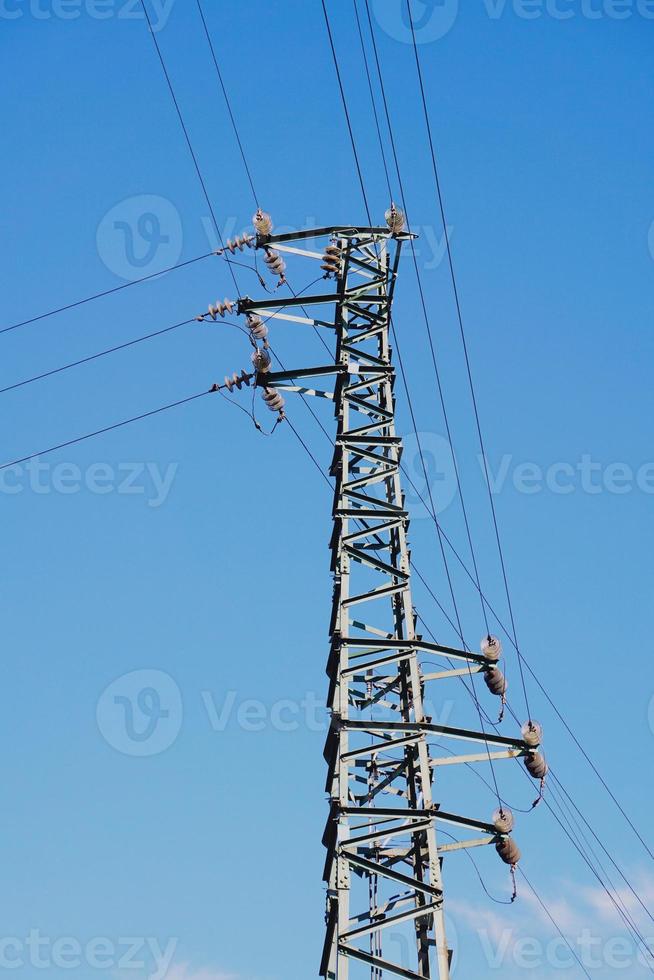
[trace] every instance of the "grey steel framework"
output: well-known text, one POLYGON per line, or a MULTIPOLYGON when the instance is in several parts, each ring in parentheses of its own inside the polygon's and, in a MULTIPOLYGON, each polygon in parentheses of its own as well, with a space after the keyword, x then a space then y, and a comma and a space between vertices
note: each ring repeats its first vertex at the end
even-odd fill
POLYGON ((402 245, 410 236, 384 228, 329 227, 290 235, 257 235, 256 248, 328 261, 325 288, 315 295, 291 299, 239 300, 238 311, 251 317, 268 316, 335 330, 335 361, 325 366, 258 374, 259 386, 333 398, 337 429, 331 474, 335 483, 330 561, 334 580, 327 676, 331 725, 325 745, 329 810, 323 841, 327 852, 324 871, 327 892, 326 933, 320 973, 329 980, 347 980, 351 976, 448 979, 452 954, 446 938, 442 862, 445 852, 494 843, 503 859, 517 857, 517 850, 497 820, 481 821, 444 809, 434 798, 434 773, 444 766, 533 755, 538 747, 521 740, 436 724, 425 711, 426 685, 459 676, 494 672, 497 658, 426 642, 418 632, 411 592, 410 553, 407 540, 409 522, 400 480, 401 440, 395 429, 394 372, 390 342, 391 307, 402 245), (299 381, 335 375, 334 391, 322 391, 302 386, 299 381), (444 823, 468 838, 440 844, 438 828, 444 823), (449 741, 471 744, 459 754, 438 748, 449 741), (302 246, 302 240, 323 240, 320 252, 302 246), (423 661, 442 661, 442 669, 428 672, 423 661))

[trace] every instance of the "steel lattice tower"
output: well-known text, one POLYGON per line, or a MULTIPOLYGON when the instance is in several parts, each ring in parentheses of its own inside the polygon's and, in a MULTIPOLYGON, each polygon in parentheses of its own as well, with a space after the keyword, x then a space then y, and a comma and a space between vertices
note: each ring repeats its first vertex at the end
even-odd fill
POLYGON ((388 227, 330 227, 276 236, 260 221, 257 237, 244 244, 264 250, 268 267, 284 274, 280 252, 322 261, 331 291, 289 299, 238 300, 237 308, 255 328, 265 317, 307 324, 335 332, 335 361, 326 365, 273 373, 268 362, 255 376, 272 408, 279 407, 278 389, 333 399, 337 427, 331 474, 335 484, 330 558, 334 583, 327 671, 331 723, 325 746, 329 811, 323 842, 327 851, 324 873, 327 891, 326 934, 320 972, 328 980, 347 980, 351 976, 449 979, 451 955, 446 936, 442 863, 445 852, 494 843, 504 861, 513 865, 520 855, 509 833, 513 823, 501 809, 490 823, 448 811, 434 800, 434 774, 439 767, 523 756, 533 776, 544 761, 538 752, 539 735, 526 741, 436 724, 425 712, 426 684, 483 673, 496 694, 504 690, 495 652, 486 646, 483 654, 427 643, 417 631, 417 616, 412 602, 408 520, 400 478, 402 443, 395 426, 394 372, 390 340, 392 303, 402 245, 410 238, 392 212, 388 227), (438 829, 441 822, 476 835, 470 839, 439 844, 438 829), (437 738, 471 743, 466 754, 440 754, 432 744, 437 738), (334 391, 319 391, 298 384, 299 380, 335 376, 334 391), (443 661, 443 669, 428 674, 421 664, 426 657, 443 661), (303 242, 320 242, 320 252, 301 246, 303 242))

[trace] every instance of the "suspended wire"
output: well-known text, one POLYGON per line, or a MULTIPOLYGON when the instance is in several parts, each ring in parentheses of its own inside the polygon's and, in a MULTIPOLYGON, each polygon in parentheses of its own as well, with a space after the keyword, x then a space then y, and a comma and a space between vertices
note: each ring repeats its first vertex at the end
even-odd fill
MULTIPOLYGON (((615 893, 615 897, 611 896, 605 883, 601 882, 605 890, 635 939, 644 944, 649 953, 654 956, 636 926, 610 877, 596 855, 576 817, 572 814, 572 820, 579 830, 583 839, 583 843, 572 828, 570 818, 566 817, 565 809, 570 813, 570 808, 565 802, 561 803, 558 794, 553 793, 554 801, 561 814, 560 820, 550 805, 546 806, 580 854, 600 881, 601 877, 595 866, 591 867, 593 859, 615 893), (587 855, 586 850, 590 852, 591 858, 587 855)), ((577 805, 573 801, 552 769, 550 767, 549 775, 568 799, 584 823, 647 915, 654 920, 650 912, 577 805)), ((510 715, 519 726, 520 723, 508 699, 506 705, 510 715)), ((529 780, 527 773, 520 767, 524 776, 529 780)))
POLYGON ((550 777, 558 788, 561 797, 566 808, 570 813, 570 807, 574 810, 614 868, 617 872, 633 896, 650 920, 654 923, 654 916, 644 903, 631 883, 576 804, 573 799, 554 772, 550 769, 550 777))
MULTIPOLYGON (((621 907, 619 899, 614 896, 595 866, 592 859, 588 855, 574 832, 569 826, 569 822, 564 813, 560 817, 550 802, 546 798, 545 805, 552 815, 565 835, 579 854, 620 916, 632 936, 654 960, 654 954, 643 936, 634 923, 630 916, 621 907)), ((654 974, 654 967, 649 963, 645 963, 647 968, 654 974)))
MULTIPOLYGON (((588 837, 576 816, 565 799, 561 795, 556 785, 550 785, 550 793, 568 827, 575 838, 590 856, 608 884, 614 894, 616 902, 621 909, 624 918, 635 931, 637 929, 636 922, 629 910, 625 901, 592 845, 589 841, 588 837)), ((646 907, 641 903, 647 912, 646 907)))
POLYGON ((200 0, 196 0, 198 10, 209 47, 219 83, 225 100, 231 123, 241 156, 255 203, 255 207, 259 208, 259 199, 256 192, 251 172, 240 136, 219 64, 200 0))
MULTIPOLYGON (((547 808, 589 868, 595 877, 624 922, 630 932, 645 949, 649 949, 646 942, 624 913, 619 904, 585 852, 583 848, 571 833, 548 802, 546 801, 547 808)), ((322 469, 316 458, 295 428, 291 423, 291 428, 303 448, 327 484, 331 488, 331 482, 322 469)), ((422 617, 419 617, 429 634, 434 636, 422 617)), ((521 769, 525 776, 529 780, 528 774, 521 769)), ((487 783, 488 788, 493 788, 487 783)), ((415 572, 415 565, 412 563, 415 572)))
POLYGON ((123 427, 135 422, 148 418, 193 401, 211 393, 211 390, 206 390, 138 415, 115 423, 55 445, 0 465, 0 471, 15 466, 33 459, 82 442, 97 436, 123 427))
MULTIPOLYGON (((327 10, 325 0, 321 1, 328 33, 329 41, 340 90, 341 97, 356 166, 370 226, 372 226, 372 221, 355 139, 351 123, 347 100, 342 82, 338 59, 335 48, 327 10)), ((397 352, 417 439, 427 487, 431 498, 431 488, 427 475, 426 464, 423 453, 403 362, 395 328, 391 319, 391 327, 397 352)), ((440 548, 458 627, 457 631, 464 644, 461 622, 446 554, 439 530, 437 525, 440 548)), ((496 787, 497 798, 501 806, 501 800, 489 744, 486 740, 486 748, 493 781, 496 787)), ((483 734, 485 735, 484 723, 480 704, 475 693, 475 701, 477 705, 480 725, 483 734)), ((471 684, 474 690, 474 678, 470 670, 471 684)))
MULTIPOLYGON (((598 859, 584 832, 579 827, 578 821, 573 817, 573 821, 581 831, 582 841, 576 833, 557 795, 552 793, 554 805, 558 807, 560 814, 556 812, 553 806, 545 799, 546 807, 598 881, 622 919, 637 944, 641 944, 654 959, 654 954, 633 920, 613 883, 598 859), (610 888, 603 879, 602 874, 608 880, 610 888), (599 864, 600 871, 596 870, 599 864)), ((637 895, 627 879, 623 877, 641 905, 649 916, 649 911, 637 895)), ((519 723, 511 704, 507 700, 507 709, 518 725, 519 723)), ((618 866, 608 853, 598 837, 594 835, 618 871, 622 874, 618 866)), ((575 808, 588 828, 594 834, 590 825, 579 809, 575 804, 575 808)), ((526 771, 520 767, 525 777, 529 780, 526 771)), ((559 780, 554 777, 558 785, 562 786, 559 780)), ((654 968, 650 965, 649 970, 654 973, 654 968)), ((550 769, 550 775, 554 775, 550 769)))
MULTIPOLYGON (((618 912, 630 932, 644 948, 648 949, 646 942, 633 923, 629 916, 625 914, 619 903, 606 885, 602 877, 586 854, 583 848, 565 826, 551 806, 547 804, 550 812, 596 878, 611 902, 618 912)), ((324 473, 317 460, 295 428, 291 426, 292 430, 305 451, 309 456, 328 486, 332 487, 331 482, 324 473)), ((446 616, 447 615, 412 560, 412 567, 446 616)), ((480 705, 476 694, 470 691, 463 678, 459 678, 477 705, 480 705)), ((434 636, 422 617, 419 617, 429 634, 434 636)), ((497 731, 497 727, 490 722, 491 726, 497 731)), ((490 790, 494 789, 484 780, 490 790)), ((517 720, 515 713, 511 711, 513 717, 517 720)), ((527 773, 523 771, 525 777, 529 780, 527 773)), ((450 620, 451 625, 455 625, 450 620)), ((500 801, 500 805, 505 801, 500 801)))
POLYGON ((321 466, 298 431, 289 419, 289 425, 296 438, 312 461, 324 480, 325 480, 330 489, 334 488, 328 476, 326 475, 321 466))
MULTIPOLYGON (((424 291, 419 269, 414 241, 410 238, 410 246, 418 287, 421 306, 427 334, 441 408, 445 424, 448 441, 451 449, 458 493, 465 525, 467 537, 476 578, 479 583, 479 571, 461 481, 444 394, 424 291)), ((365 5, 382 100, 398 182, 402 204, 408 228, 410 224, 408 211, 390 113, 370 9, 369 2, 365 0, 365 5)), ((479 591, 483 618, 488 632, 488 621, 480 586, 479 591)), ((416 438, 419 438, 416 430, 416 438)))
MULTIPOLYGON (((332 34, 327 11, 324 0, 322 0, 322 5, 329 37, 331 48, 340 89, 347 123, 353 150, 354 151, 355 161, 363 195, 369 222, 372 226, 372 221, 371 217, 364 185, 357 151, 348 110, 339 67, 334 46, 332 34)), ((143 1, 141 0, 143 6, 148 20, 148 24, 162 65, 175 106, 186 138, 189 149, 193 158, 200 181, 211 212, 215 227, 222 244, 222 237, 215 218, 206 189, 196 158, 181 115, 178 104, 173 91, 171 83, 162 58, 161 53, 148 16, 143 1)), ((322 470, 319 464, 298 432, 289 420, 289 426, 304 449, 308 454, 316 466, 320 471, 322 476, 331 487, 331 484, 329 480, 322 470)), ((177 404, 182 404, 180 403, 174 403, 170 406, 166 406, 158 411, 162 411, 177 404)), ((449 243, 449 239, 447 239, 447 230, 446 235, 448 251, 451 254, 449 243)), ((235 132, 240 145, 240 141, 234 122, 235 132)), ((235 285, 238 292, 238 287, 232 271, 232 275, 234 279, 235 285)), ((220 79, 220 74, 217 63, 217 58, 215 62, 220 79)), ((520 660, 520 652, 517 647, 517 641, 515 644, 520 660)), ((310 408, 312 416, 318 421, 317 418, 310 408)), ((228 108, 230 108, 230 116, 232 116, 231 109, 228 103, 228 108)), ((206 23, 203 16, 203 21, 206 29, 206 23)), ((488 481, 489 493, 490 491, 490 482, 488 481)), ((244 157, 244 162, 247 169, 247 164, 244 157)), ((513 622, 512 608, 511 611, 511 617, 513 622)), ((508 589, 508 582, 504 582, 507 586, 508 589)), ((481 594, 481 588, 479 587, 480 596, 481 594)), ((515 636, 515 625, 514 627, 514 638, 515 636)), ((208 38, 210 45, 211 43, 210 38, 208 38)), ((445 230, 447 227, 444 221, 445 230)), ((494 507, 491 496, 491 503, 494 507)), ((368 16, 370 16, 369 9, 368 10, 368 16)), ((502 558, 502 563, 504 566, 503 559, 503 555, 502 558)), ((368 7, 367 0, 366 1, 366 6, 368 7)), ((191 396, 195 398, 200 396, 191 396)), ((479 431, 479 435, 481 436, 481 431, 479 431)), ((473 392, 473 400, 474 398, 474 390, 473 392)), ((156 413, 147 413, 150 414, 157 414, 156 413)), ((483 452, 483 444, 482 446, 482 454, 483 452)), ((305 404, 309 407, 306 401, 305 404)), ((320 426, 325 431, 322 425, 320 426)), ((502 569, 505 573, 505 568, 502 569)), ((471 380, 471 373, 470 375, 470 382, 471 380)), ((126 422, 121 424, 128 424, 126 422)), ((412 31, 413 29, 413 23, 412 25, 412 31)), ((374 34, 373 36, 373 42, 374 40, 374 34)), ((255 201, 256 199, 256 193, 255 196, 255 201)), ((415 42, 415 35, 414 40, 415 42)), ((417 57, 417 50, 416 55, 417 57)), ((485 461, 485 454, 484 459, 485 461)))
POLYGON ((190 265, 217 254, 212 251, 169 267, 158 272, 150 274, 140 278, 111 288, 63 306, 0 329, 0 334, 6 333, 27 325, 34 323, 62 312, 68 311, 95 300, 164 275, 170 272, 190 265))
MULTIPOLYGON (((323 479, 332 490, 334 485, 325 473, 317 460, 303 439, 289 420, 290 427, 303 448, 314 464, 323 479)), ((482 736, 486 735, 482 719, 483 709, 473 685, 472 690, 468 687, 463 677, 458 677, 472 698, 479 713, 480 719, 480 726, 482 730, 482 736)), ((490 753, 489 742, 485 740, 486 751, 489 757, 489 761, 494 787, 490 787, 488 783, 485 784, 494 791, 501 808, 504 802, 501 797, 495 774, 493 763, 490 753)), ((448 620, 455 630, 456 627, 423 577, 415 565, 411 560, 411 566, 430 593, 432 597, 448 620)), ((422 623, 434 642, 438 642, 435 637, 420 615, 418 618, 422 623)), ((328 437, 328 435, 320 423, 318 423, 328 437)), ((446 658, 452 667, 453 665, 452 661, 446 658)), ((486 715, 487 720, 490 721, 486 715)))
MULTIPOLYGON (((639 943, 652 955, 651 951, 606 871, 598 860, 583 831, 581 831, 586 847, 571 827, 570 821, 566 816, 557 796, 554 801, 561 811, 561 817, 558 816, 552 806, 546 803, 547 808, 597 879, 635 940, 639 943), (603 879, 602 874, 609 881, 610 889, 603 879), (586 849, 590 851, 591 857, 586 853, 586 849), (599 873, 596 864, 600 869, 599 873)), ((651 913, 590 825, 587 820, 554 774, 550 768, 550 775, 567 795, 571 803, 602 849, 627 885, 627 886, 647 915, 652 918, 651 913)), ((508 701, 507 707, 516 724, 521 724, 508 701)), ((478 778, 492 791, 493 787, 471 766, 478 778)), ((434 636, 424 620, 418 616, 429 635, 434 636)), ((522 773, 529 782, 529 775, 520 767, 522 773)), ((490 722, 492 728, 498 733, 497 725, 490 722)), ((475 696, 464 682, 466 689, 471 696, 475 696)), ((525 812, 518 808, 504 804, 519 812, 525 812)), ((540 798, 532 805, 531 810, 540 802, 540 798)), ((574 822, 579 826, 576 818, 574 822)), ((414 564, 412 569, 416 571, 414 564)), ((519 765, 519 759, 515 762, 519 765)))
POLYGON ((590 975, 583 964, 576 951, 570 942, 566 937, 544 901, 538 892, 528 879, 521 865, 518 865, 518 871, 541 907, 556 930, 559 936, 572 954, 575 960, 586 977, 591 980, 590 975))
MULTIPOLYGON (((177 114, 205 198, 210 211, 214 226, 223 250, 225 246, 223 238, 219 228, 204 179, 177 99, 164 61, 163 56, 150 20, 147 11, 144 0, 141 1, 148 25, 177 114)), ((308 404, 303 396, 301 396, 304 403, 323 430, 327 434, 313 410, 308 404)), ((240 294, 237 279, 230 263, 230 270, 237 294, 240 294)), ((282 370, 286 370, 274 351, 270 348, 272 354, 280 363, 282 370)), ((209 43, 213 51, 213 46, 207 29, 209 43)), ((235 133, 238 139, 238 133, 234 118, 235 133)), ((215 64, 221 78, 216 57, 215 64)), ((264 319, 264 323, 271 319, 272 315, 264 319)), ((206 22, 203 16, 202 18, 206 29, 206 22)), ((224 94, 227 100, 226 89, 224 94)), ((246 157, 243 153, 244 163, 246 157)), ((230 116, 232 114, 230 105, 230 116)), ((200 7, 200 15, 202 11, 200 7)))
POLYGON ((559 719, 607 793, 649 856, 654 860, 654 854, 641 835, 621 804, 608 785, 598 769, 571 728, 528 662, 525 660, 527 669, 559 719))
POLYGON ((336 73, 343 107, 348 130, 356 167, 369 225, 373 225, 364 181, 355 139, 340 70, 339 64, 332 33, 329 16, 326 5, 325 0, 321 0, 324 17, 327 30, 334 65, 336 73))
MULTIPOLYGON (((416 566, 414 561, 412 559, 411 564, 414 571, 416 573, 431 596, 452 627, 456 630, 456 626, 450 618, 440 602, 439 601, 418 568, 416 566)), ((492 720, 489 718, 487 714, 483 709, 474 689, 474 687, 472 691, 465 682, 464 678, 460 677, 458 678, 464 685, 468 693, 477 707, 479 711, 482 711, 488 722, 495 731, 498 732, 497 726, 493 724, 492 720)), ((295 432, 296 437, 298 438, 306 452, 309 454, 314 464, 321 474, 321 475, 330 487, 332 486, 331 482, 327 478, 315 458, 310 452, 308 448, 297 432, 295 432)), ((444 535, 448 543, 471 578, 472 580, 472 577, 466 567, 462 560, 445 534, 444 535)), ((434 642, 438 642, 433 634, 427 625, 422 617, 419 617, 425 628, 434 641, 434 642)), ((472 767, 475 773, 490 790, 493 791, 493 787, 488 784, 478 772, 472 767)), ((637 894, 629 882, 627 882, 628 886, 633 891, 641 905, 643 904, 641 900, 637 897, 637 894)), ((413 484, 412 485, 422 502, 427 506, 424 500, 419 493, 413 484)), ((513 717, 517 724, 519 725, 520 723, 512 709, 510 709, 513 717)), ((491 605, 488 602, 489 609, 497 619, 498 618, 491 605)), ((529 811, 523 811, 522 808, 512 807, 518 812, 531 812, 529 811)), ((318 422, 324 434, 327 435, 324 428, 320 422, 318 422)), ((508 805, 505 800, 501 800, 501 805, 508 805)), ((436 520, 435 515, 430 512, 432 519, 436 520)), ((533 674, 533 672, 527 663, 528 668, 533 674)), ((587 823, 585 819, 582 814, 582 819, 587 823)), ((526 773, 524 773, 525 777, 529 778, 526 773)), ((409 482, 412 483, 412 482, 409 477, 409 482)), ((508 631, 503 627, 506 633, 508 631)), ((502 625, 500 620, 497 621, 502 625)), ((529 809, 533 809, 534 805, 529 809)), ((320 338, 322 342, 322 337, 320 337, 320 338)), ((579 811, 579 812, 581 816, 581 811, 579 811)), ((542 685, 538 684, 540 685, 542 689, 542 685)), ((613 859, 611 859, 613 864, 613 859)), ((591 828, 591 832, 593 832, 591 828)), ((404 469, 403 467, 400 468, 404 469)), ((483 723, 482 726, 483 729, 483 723)))
POLYGON ((163 335, 194 322, 196 318, 192 318, 126 342, 93 354, 24 380, 12 384, 0 389, 0 395, 10 391, 36 382, 73 368, 93 361, 104 356, 126 349, 140 343, 163 335))
POLYGON ((389 198, 389 203, 393 202, 393 195, 390 177, 382 135, 377 106, 372 83, 367 54, 358 7, 357 0, 353 0, 353 4, 362 54, 367 80, 381 155, 385 175, 389 198))
POLYGON ((268 437, 272 436, 281 422, 287 419, 287 416, 278 416, 270 431, 266 431, 256 417, 254 410, 254 399, 256 391, 256 384, 253 388, 252 409, 249 410, 230 397, 225 394, 224 391, 218 390, 218 394, 231 405, 244 413, 252 422, 254 426, 261 435, 268 437))
MULTIPOLYGON (((80 366, 100 358, 166 334, 187 325, 198 322, 209 323, 208 314, 204 314, 201 319, 194 317, 159 330, 151 332, 145 335, 66 364, 32 377, 11 384, 0 389, 0 395, 58 374, 75 367, 80 366)), ((221 325, 233 326, 249 337, 249 331, 239 324, 229 320, 220 320, 221 325)), ((317 279, 304 288, 299 295, 314 285, 320 279, 317 279)), ((280 307, 281 312, 288 304, 280 307)), ((264 322, 272 318, 268 316, 264 322)))
MULTIPOLYGON (((471 771, 479 781, 481 781, 488 790, 494 795, 494 787, 486 780, 473 763, 467 762, 462 764, 471 771)), ((516 806, 503 799, 500 806, 505 807, 515 813, 530 814, 534 808, 533 804, 527 808, 516 806)), ((449 748, 442 743, 438 743, 439 750, 444 752, 453 757, 457 755, 457 752, 449 748)), ((429 661, 422 661, 423 666, 429 661)), ((425 625, 425 628, 429 631, 425 625)))
MULTIPOLYGON (((522 657, 527 670, 572 740, 626 822, 649 856, 654 861, 654 854, 627 813, 561 712, 530 663, 524 653, 522 657)), ((431 520, 439 524, 443 538, 466 574, 475 587, 479 588, 472 574, 440 523, 435 513, 431 511, 429 505, 416 486, 405 467, 401 463, 400 468, 416 495, 427 511, 431 520)), ((483 597, 487 608, 508 640, 516 650, 515 642, 509 631, 494 608, 488 597, 485 593, 483 597)), ((432 598, 436 601, 440 609, 445 612, 433 593, 432 598)))
MULTIPOLYGON (((154 45, 177 115, 206 202, 209 210, 214 227, 222 248, 224 248, 224 241, 216 217, 202 172, 186 125, 162 54, 161 49, 148 12, 145 0, 140 0, 141 4, 154 45)), ((230 264, 229 269, 238 294, 238 286, 234 271, 230 264)))
MULTIPOLYGON (((331 50, 339 85, 340 92, 356 166, 366 207, 369 223, 372 227, 372 221, 355 139, 351 124, 347 100, 342 82, 338 58, 335 48, 325 1, 321 0, 329 37, 331 50)), ((431 497, 431 489, 428 479, 425 460, 417 430, 417 425, 409 390, 398 340, 394 325, 391 320, 391 326, 407 397, 417 439, 427 487, 431 497)), ((463 641, 461 624, 446 556, 439 533, 439 540, 449 586, 458 626, 458 633, 463 641)))
MULTIPOLYGON (((151 411, 111 425, 57 445, 6 464, 0 465, 0 470, 15 465, 36 457, 86 440, 132 423, 155 415, 190 402, 210 392, 204 391, 199 393, 158 408, 151 411)), ((152 27, 145 5, 142 0, 141 1, 155 45, 177 112, 196 170, 199 179, 207 202, 216 231, 222 244, 222 238, 201 171, 188 134, 172 85, 155 36, 152 27)), ((134 340, 72 363, 44 374, 1 390, 0 393, 49 376, 90 361, 110 353, 126 348, 135 344, 173 330, 181 326, 193 322, 191 319, 183 322, 134 340)), ((250 184, 255 199, 255 203, 258 207, 258 201, 241 141, 238 132, 217 61, 214 48, 207 28, 206 21, 199 0, 196 0, 204 28, 211 50, 214 63, 227 105, 232 123, 239 146, 250 184)), ((365 190, 362 179, 358 158, 351 127, 348 111, 333 43, 329 21, 325 5, 323 0, 323 9, 324 11, 337 73, 349 130, 362 187, 363 194, 369 221, 372 226, 372 222, 367 201, 365 190)), ((0 332, 4 332, 37 320, 56 312, 61 312, 74 306, 108 294, 124 288, 128 285, 133 285, 137 283, 132 282, 97 295, 62 308, 59 310, 32 319, 5 329, 0 332)), ((306 444, 290 421, 288 420, 291 428, 305 450, 320 470, 322 475, 322 470, 306 444)), ((253 413, 250 413, 231 399, 229 399, 220 390, 219 394, 242 410, 251 417, 257 427, 261 432, 261 428, 254 417, 253 413)), ((491 899, 498 902, 488 892, 481 876, 471 855, 468 855, 478 873, 482 886, 491 899)), ((384 166, 386 173, 390 196, 392 196, 390 189, 390 184, 386 162, 384 156, 384 166)), ((383 156, 383 143, 381 143, 381 134, 375 109, 375 115, 377 122, 378 133, 383 156)), ((366 68, 371 95, 373 95, 370 77, 366 62, 366 68)), ((357 19, 362 45, 363 41, 357 10, 357 19)), ((170 268, 177 268, 189 264, 196 259, 170 268)), ((155 276, 147 276, 137 281, 142 282, 155 276)), ((238 287, 232 272, 232 274, 238 292, 238 287)), ((272 431, 276 428, 279 420, 275 424, 272 431)), ((326 476, 325 477, 328 483, 330 482, 326 476)), ((160 275, 163 273, 158 273, 155 275, 160 275)))
MULTIPOLYGON (((490 900, 496 904, 503 905, 511 905, 515 903, 511 900, 499 899, 493 896, 486 885, 478 865, 468 848, 462 848, 472 864, 478 878, 485 893, 490 900)), ((438 835, 443 836, 456 843, 460 843, 459 839, 448 832, 440 829, 438 835)))
POLYGON ((428 137, 433 171, 436 184, 439 207, 445 236, 448 261, 458 321, 476 424, 489 500, 511 624, 529 718, 531 721, 524 671, 523 659, 517 638, 517 632, 506 567, 494 500, 492 492, 484 443, 463 320, 462 309, 449 236, 442 190, 430 121, 422 72, 411 7, 411 0, 406 0, 412 37, 412 42, 418 77, 422 104, 428 137))

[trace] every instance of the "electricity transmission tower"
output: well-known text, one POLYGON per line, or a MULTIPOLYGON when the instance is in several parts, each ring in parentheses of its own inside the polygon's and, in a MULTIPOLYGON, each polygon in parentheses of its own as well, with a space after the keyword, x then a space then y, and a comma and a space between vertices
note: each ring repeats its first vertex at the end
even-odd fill
POLYGON ((331 560, 333 592, 327 677, 331 723, 325 746, 329 811, 323 841, 327 853, 324 872, 327 893, 326 932, 320 974, 329 980, 359 977, 449 978, 452 954, 446 936, 442 861, 446 853, 493 843, 504 862, 514 867, 521 854, 510 835, 513 817, 502 805, 488 821, 460 814, 447 801, 435 800, 434 774, 442 767, 522 757, 532 776, 542 778, 547 765, 539 751, 540 727, 529 722, 518 739, 437 724, 426 714, 427 684, 482 674, 491 692, 503 697, 506 685, 498 666, 500 641, 488 636, 478 653, 426 642, 420 634, 411 594, 410 554, 407 541, 409 522, 400 480, 402 444, 395 427, 394 372, 391 345, 391 311, 402 245, 409 239, 401 213, 391 208, 382 227, 333 226, 274 236, 269 216, 256 212, 257 236, 245 236, 227 247, 262 249, 268 269, 284 278, 284 255, 320 262, 326 286, 312 295, 219 303, 209 309, 213 318, 234 307, 246 316, 253 346, 254 375, 233 376, 232 385, 255 380, 270 408, 284 418, 283 390, 333 399, 336 431, 331 474, 334 484, 331 560), (273 372, 266 323, 282 319, 335 334, 335 354, 328 364, 273 372), (443 823, 465 836, 445 844, 438 839, 443 823), (305 387, 332 376, 333 390, 305 387), (443 667, 430 673, 422 663, 436 659, 443 667), (442 748, 450 741, 464 744, 458 754, 442 748))

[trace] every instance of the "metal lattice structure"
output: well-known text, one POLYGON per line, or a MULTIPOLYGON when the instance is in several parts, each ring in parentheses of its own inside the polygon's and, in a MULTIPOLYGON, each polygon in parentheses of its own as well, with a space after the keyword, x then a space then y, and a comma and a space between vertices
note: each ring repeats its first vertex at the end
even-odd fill
POLYGON ((327 671, 331 724, 325 747, 329 812, 323 841, 327 851, 324 874, 327 891, 326 934, 320 972, 328 980, 362 976, 449 979, 452 953, 447 943, 442 865, 444 853, 494 843, 506 863, 513 864, 520 854, 508 834, 513 823, 501 809, 491 823, 455 813, 435 801, 434 774, 445 766, 524 756, 531 771, 543 762, 536 739, 514 739, 434 723, 425 708, 427 686, 453 678, 483 673, 496 694, 504 690, 495 652, 486 645, 482 654, 443 646, 423 640, 412 601, 410 555, 407 539, 409 522, 400 480, 402 442, 395 429, 394 371, 390 338, 392 303, 402 245, 409 238, 393 213, 387 227, 331 227, 275 236, 264 222, 255 246, 264 250, 268 267, 283 275, 282 253, 322 260, 326 284, 324 292, 291 299, 238 300, 238 309, 263 337, 262 316, 335 331, 335 357, 330 364, 275 373, 261 353, 257 380, 270 406, 279 409, 281 389, 333 399, 337 427, 331 474, 335 483, 330 560, 334 583, 327 671), (441 824, 451 825, 470 838, 449 843, 438 842, 441 824), (317 391, 298 382, 335 375, 333 391, 317 391), (440 751, 436 741, 470 743, 462 753, 440 751), (442 662, 442 670, 427 672, 423 660, 442 662), (320 252, 307 248, 308 240, 321 243, 320 252))

